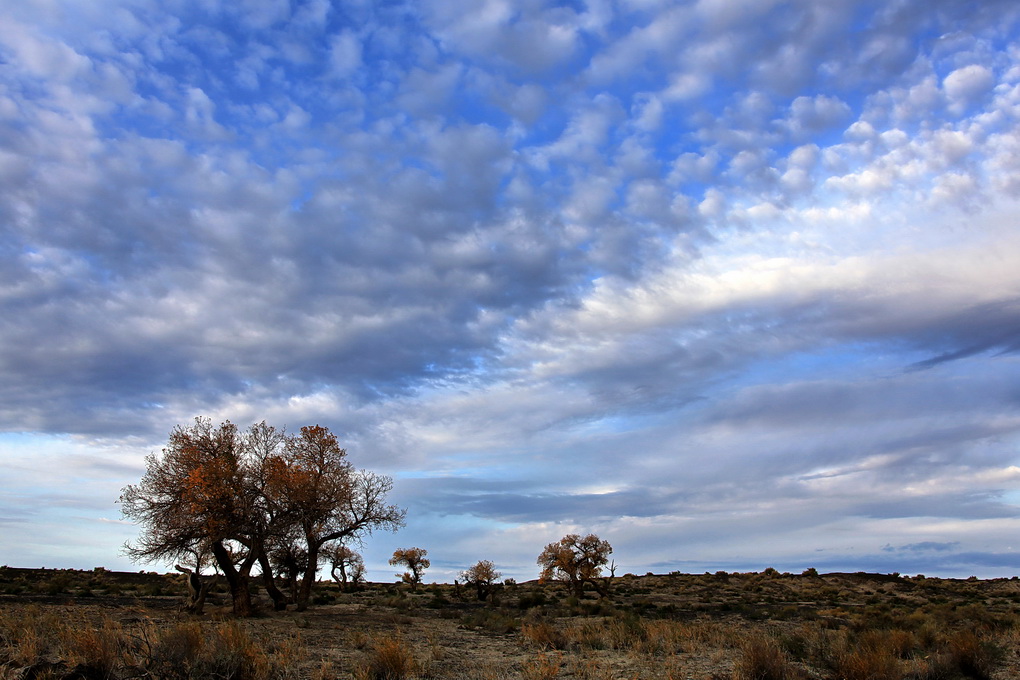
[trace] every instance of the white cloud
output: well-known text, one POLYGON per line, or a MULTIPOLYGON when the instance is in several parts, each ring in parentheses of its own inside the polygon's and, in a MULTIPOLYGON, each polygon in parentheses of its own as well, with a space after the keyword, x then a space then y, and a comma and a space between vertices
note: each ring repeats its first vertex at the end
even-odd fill
POLYGON ((348 78, 358 71, 362 64, 362 45, 360 39, 354 32, 347 30, 331 38, 330 47, 330 64, 332 73, 338 78, 348 78))
POLYGON ((962 112, 966 107, 975 103, 981 97, 989 93, 996 82, 990 69, 982 65, 974 64, 955 70, 943 79, 943 88, 956 109, 962 112))
POLYGON ((790 106, 790 114, 782 123, 795 139, 803 139, 812 134, 839 127, 845 124, 851 115, 851 109, 846 103, 837 98, 824 95, 819 95, 815 97, 797 97, 790 106))

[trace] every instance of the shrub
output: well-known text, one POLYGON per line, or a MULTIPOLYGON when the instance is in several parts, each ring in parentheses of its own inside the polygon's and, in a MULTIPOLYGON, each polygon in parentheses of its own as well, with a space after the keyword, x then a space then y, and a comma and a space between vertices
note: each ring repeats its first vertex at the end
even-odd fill
POLYGON ((550 680, 557 677, 561 668, 562 662, 562 654, 553 655, 543 654, 539 654, 532 659, 524 663, 521 674, 522 680, 550 680))
POLYGON ((568 647, 570 640, 564 631, 555 627, 547 621, 541 621, 532 624, 526 623, 521 626, 521 634, 523 638, 532 644, 542 649, 562 650, 568 647))
POLYGON ((531 608, 545 605, 547 601, 545 594, 541 592, 537 592, 535 593, 526 593, 521 596, 518 601, 518 608, 524 610, 531 608))
POLYGON ((996 649, 989 643, 981 641, 972 631, 961 631, 950 638, 948 646, 948 655, 951 665, 965 677, 975 680, 989 680, 996 661, 996 649))
POLYGON ((888 647, 860 647, 846 651, 837 658, 837 670, 841 678, 845 680, 900 680, 903 676, 900 662, 888 647))
POLYGON ((466 615, 462 618, 462 625, 467 628, 482 629, 499 633, 509 633, 516 632, 520 624, 519 620, 502 611, 498 610, 486 609, 466 615))
POLYGON ((75 672, 85 677, 110 678, 122 660, 122 647, 123 631, 109 619, 105 619, 99 627, 81 626, 67 626, 61 631, 62 643, 71 663, 75 665, 75 672))
POLYGON ((63 593, 68 593, 71 586, 71 579, 67 574, 59 573, 49 579, 42 587, 43 592, 48 595, 57 595, 63 593))
POLYGON ((155 677, 166 678, 178 677, 183 678, 190 677, 192 668, 203 645, 203 635, 201 627, 198 623, 182 623, 162 631, 155 640, 149 644, 148 658, 145 666, 155 677))
POLYGON ((61 631, 62 623, 56 615, 37 606, 29 606, 0 610, 0 663, 8 663, 18 666, 30 665, 55 652, 58 640, 54 633, 61 631))
POLYGON ((43 677, 47 674, 82 680, 92 678, 147 677, 162 680, 195 680, 209 678, 228 680, 273 680, 293 675, 299 650, 293 641, 274 647, 263 640, 251 637, 241 625, 234 623, 204 629, 196 622, 177 624, 161 629, 150 623, 130 634, 118 624, 104 617, 98 623, 57 616, 34 607, 13 607, 0 611, 0 664, 19 669, 17 677, 43 677), (53 658, 61 659, 56 663, 49 662, 53 658))
POLYGON ((787 658, 777 642, 773 638, 760 635, 754 635, 743 644, 733 674, 734 680, 790 680, 799 676, 796 669, 787 658))
POLYGON ((614 676, 611 669, 602 667, 596 659, 577 659, 571 665, 570 674, 581 680, 613 680, 614 676))
POLYGON ((416 674, 418 669, 412 651, 408 645, 398 638, 383 637, 375 642, 368 657, 361 666, 356 669, 355 676, 361 680, 403 680, 416 674))

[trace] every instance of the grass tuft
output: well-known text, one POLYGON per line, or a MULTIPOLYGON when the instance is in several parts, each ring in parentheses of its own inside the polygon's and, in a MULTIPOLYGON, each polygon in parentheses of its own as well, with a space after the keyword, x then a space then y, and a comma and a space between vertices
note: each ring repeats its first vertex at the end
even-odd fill
POLYGON ((414 676, 419 671, 412 650, 403 640, 397 637, 383 637, 374 642, 368 656, 355 670, 355 679, 360 680, 405 680, 414 676))
POLYGON ((787 657, 777 640, 770 636, 757 634, 747 639, 741 647, 740 652, 733 675, 733 680, 792 680, 802 676, 787 657))

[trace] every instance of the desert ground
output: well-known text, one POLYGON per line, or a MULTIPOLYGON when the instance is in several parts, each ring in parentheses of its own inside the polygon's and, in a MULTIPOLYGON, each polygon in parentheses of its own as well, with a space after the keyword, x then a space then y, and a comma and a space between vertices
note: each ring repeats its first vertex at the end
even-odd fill
POLYGON ((0 573, 0 678, 124 679, 131 678, 462 679, 537 679, 848 680, 1004 680, 1020 677, 1020 580, 959 580, 867 573, 745 573, 626 575, 612 578, 608 598, 587 591, 582 599, 571 596, 562 583, 508 583, 484 603, 462 586, 451 584, 363 584, 356 592, 342 592, 334 583, 319 583, 314 605, 305 611, 273 612, 267 598, 258 617, 234 619, 227 594, 214 590, 200 616, 183 611, 184 576, 175 574, 1 568, 0 573))

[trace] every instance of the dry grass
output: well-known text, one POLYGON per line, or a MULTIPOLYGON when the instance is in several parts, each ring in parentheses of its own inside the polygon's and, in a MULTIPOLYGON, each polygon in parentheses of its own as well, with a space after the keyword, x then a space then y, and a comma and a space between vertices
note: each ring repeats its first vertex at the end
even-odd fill
MULTIPOLYGON (((0 568, 0 587, 32 590, 28 594, 0 595, 0 678, 191 680, 195 678, 353 680, 510 680, 556 678, 592 680, 1008 680, 1020 676, 1020 581, 951 581, 879 575, 707 574, 617 578, 609 599, 571 597, 560 588, 528 583, 506 588, 495 606, 460 597, 453 586, 431 585, 413 594, 392 585, 371 585, 356 593, 326 592, 328 604, 300 613, 267 611, 260 619, 234 620, 229 615, 229 599, 214 595, 203 618, 179 615, 174 598, 67 595, 84 590, 70 575, 45 572, 35 585, 26 580, 4 586, 0 568)), ((109 574, 83 573, 108 591, 151 588, 139 575, 131 585, 118 585, 109 574)))
POLYGON ((521 676, 522 680, 551 680, 558 677, 563 665, 563 661, 562 654, 558 653, 552 654, 540 653, 523 664, 521 671, 521 676))
POLYGON ((8 606, 0 610, 0 662, 9 669, 22 669, 21 675, 35 676, 46 670, 44 674, 59 677, 101 678, 144 677, 173 680, 190 680, 202 678, 222 678, 226 680, 283 680, 294 677, 293 670, 303 651, 296 641, 273 642, 253 636, 241 622, 201 625, 196 622, 182 622, 160 627, 146 621, 130 631, 105 615, 89 622, 75 617, 61 617, 38 606, 8 606))
POLYGON ((412 650, 401 638, 383 637, 375 641, 367 658, 355 670, 354 677, 358 680, 406 680, 418 674, 419 667, 415 660, 412 650))
POLYGON ((752 634, 743 644, 733 674, 733 680, 793 680, 803 677, 803 673, 793 665, 776 640, 769 636, 761 634, 752 634))

